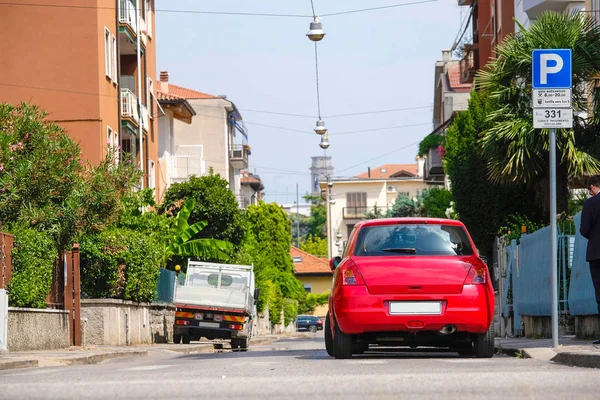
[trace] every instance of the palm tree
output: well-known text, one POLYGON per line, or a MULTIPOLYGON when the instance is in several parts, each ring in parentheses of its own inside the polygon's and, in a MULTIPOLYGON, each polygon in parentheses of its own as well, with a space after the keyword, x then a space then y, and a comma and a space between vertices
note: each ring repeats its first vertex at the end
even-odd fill
POLYGON ((174 256, 189 257, 195 257, 210 260, 225 261, 230 258, 228 253, 233 247, 231 243, 221 240, 207 238, 195 239, 191 239, 208 225, 206 221, 199 221, 190 226, 188 220, 196 202, 194 198, 189 198, 178 213, 175 220, 170 234, 166 242, 161 263, 162 267, 166 267, 167 262, 174 256))
POLYGON ((566 211, 568 203, 568 179, 600 172, 600 162, 580 145, 587 140, 584 136, 596 130, 589 127, 597 125, 597 120, 586 115, 600 116, 599 97, 590 94, 590 82, 596 82, 600 73, 600 30, 596 21, 591 17, 578 12, 568 13, 545 12, 527 29, 520 25, 520 32, 506 38, 496 49, 497 57, 476 76, 476 88, 487 92, 496 104, 495 111, 488 114, 487 119, 491 127, 482 134, 479 142, 482 155, 487 162, 489 178, 495 182, 516 182, 534 185, 545 216, 549 216, 549 129, 533 129, 531 98, 532 49, 557 48, 572 49, 574 129, 557 129, 557 178, 558 212, 566 211), (590 102, 588 96, 594 98, 590 102))

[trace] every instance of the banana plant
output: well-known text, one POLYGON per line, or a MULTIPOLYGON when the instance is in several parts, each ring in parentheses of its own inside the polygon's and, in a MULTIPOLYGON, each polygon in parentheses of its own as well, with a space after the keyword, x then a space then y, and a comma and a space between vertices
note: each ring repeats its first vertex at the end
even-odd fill
POLYGON ((208 225, 206 221, 201 221, 197 222, 192 225, 188 225, 188 220, 194 208, 196 201, 192 198, 185 201, 174 222, 172 230, 166 243, 161 264, 164 268, 169 260, 174 256, 193 257, 223 261, 227 260, 231 257, 227 254, 232 248, 232 244, 226 241, 208 238, 191 239, 208 225))

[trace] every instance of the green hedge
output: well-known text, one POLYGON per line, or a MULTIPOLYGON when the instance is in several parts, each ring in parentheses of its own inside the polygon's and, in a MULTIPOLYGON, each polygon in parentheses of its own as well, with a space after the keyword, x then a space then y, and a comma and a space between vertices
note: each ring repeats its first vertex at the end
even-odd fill
POLYGON ((81 257, 81 277, 82 296, 89 298, 113 298, 145 302, 150 302, 155 299, 157 279, 160 272, 160 258, 162 250, 162 244, 142 233, 127 229, 111 228, 101 233, 85 237, 80 245, 81 257))
POLYGON ((54 239, 50 234, 21 225, 13 227, 10 231, 15 235, 15 239, 12 256, 13 275, 8 287, 9 293, 9 306, 18 307, 46 308, 46 299, 50 291, 52 283, 53 269, 58 257, 58 253, 54 239))

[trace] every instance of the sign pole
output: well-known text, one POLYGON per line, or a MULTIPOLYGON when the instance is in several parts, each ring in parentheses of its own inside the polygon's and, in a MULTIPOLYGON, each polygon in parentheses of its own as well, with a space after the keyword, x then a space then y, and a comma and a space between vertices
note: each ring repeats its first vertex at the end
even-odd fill
POLYGON ((556 183, 556 128, 549 128, 550 178, 550 217, 551 239, 551 277, 552 307, 552 348, 558 348, 558 309, 557 258, 557 238, 557 206, 556 183))

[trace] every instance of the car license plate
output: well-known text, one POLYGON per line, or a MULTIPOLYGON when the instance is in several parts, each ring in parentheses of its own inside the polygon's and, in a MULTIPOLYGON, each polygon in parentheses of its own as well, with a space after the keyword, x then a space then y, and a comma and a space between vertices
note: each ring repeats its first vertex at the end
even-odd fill
POLYGON ((200 327, 215 328, 219 328, 220 326, 220 324, 219 323, 211 322, 199 322, 198 325, 200 327))
POLYGON ((437 302, 417 301, 413 302, 409 301, 402 301, 400 302, 390 302, 389 306, 389 310, 390 314, 395 315, 437 315, 441 314, 441 302, 437 302))

